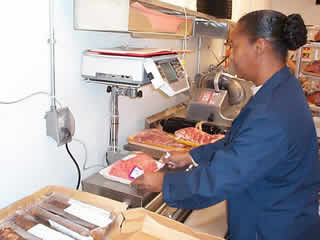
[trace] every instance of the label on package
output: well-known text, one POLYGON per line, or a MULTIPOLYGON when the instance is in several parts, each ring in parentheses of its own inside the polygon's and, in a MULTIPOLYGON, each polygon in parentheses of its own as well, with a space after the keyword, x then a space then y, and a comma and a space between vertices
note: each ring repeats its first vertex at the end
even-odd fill
POLYGON ((138 167, 136 166, 130 171, 129 176, 129 178, 134 179, 135 179, 144 174, 144 171, 138 167))
POLYGON ((70 236, 75 239, 80 240, 93 240, 93 237, 90 236, 86 237, 88 236, 83 236, 59 224, 54 221, 50 220, 48 220, 51 226, 57 230, 70 236))
POLYGON ((66 235, 56 231, 46 226, 41 224, 38 224, 36 225, 27 231, 39 238, 43 239, 44 240, 74 240, 74 239, 66 235))
POLYGON ((69 204, 71 204, 70 206, 63 210, 79 218, 97 226, 101 227, 105 227, 109 225, 112 221, 111 217, 111 213, 103 209, 75 200, 69 200, 69 204))

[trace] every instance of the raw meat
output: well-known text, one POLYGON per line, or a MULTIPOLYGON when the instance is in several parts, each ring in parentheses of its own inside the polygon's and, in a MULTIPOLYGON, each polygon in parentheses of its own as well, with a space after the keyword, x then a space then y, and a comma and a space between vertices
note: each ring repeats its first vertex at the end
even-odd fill
POLYGON ((179 148, 183 148, 187 147, 185 144, 179 143, 173 138, 169 136, 169 134, 161 130, 153 128, 154 129, 148 129, 142 130, 135 134, 133 141, 146 144, 154 144, 172 147, 179 148))
POLYGON ((157 169, 157 165, 154 159, 146 154, 141 152, 136 152, 128 156, 130 158, 125 158, 125 160, 119 160, 113 164, 110 170, 109 174, 113 176, 119 177, 128 180, 133 181, 134 179, 129 177, 130 174, 135 167, 137 167, 142 170, 146 173, 149 172, 153 172, 157 169))
POLYGON ((304 71, 309 72, 316 73, 320 73, 320 60, 316 61, 314 61, 306 66, 304 69, 304 71))
POLYGON ((307 100, 308 102, 317 106, 320 106, 320 92, 318 91, 319 92, 315 92, 308 96, 307 95, 307 100))
POLYGON ((316 41, 320 41, 320 31, 315 35, 314 40, 316 41))
POLYGON ((10 227, 7 227, 3 229, 0 229, 0 239, 3 240, 25 240, 25 238, 24 238, 19 235, 10 227))
POLYGON ((189 128, 184 128, 176 131, 175 133, 175 137, 178 139, 182 139, 187 141, 201 145, 212 143, 213 143, 220 139, 224 138, 224 135, 220 134, 211 135, 202 131, 192 127, 187 127, 189 128))

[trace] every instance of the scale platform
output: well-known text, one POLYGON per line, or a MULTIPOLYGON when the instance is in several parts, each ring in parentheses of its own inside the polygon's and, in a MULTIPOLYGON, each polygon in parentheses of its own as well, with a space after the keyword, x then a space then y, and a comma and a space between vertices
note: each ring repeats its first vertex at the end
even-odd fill
POLYGON ((156 193, 139 193, 133 188, 129 185, 109 180, 104 178, 101 174, 97 173, 82 181, 83 191, 95 194, 112 199, 118 201, 127 203, 130 208, 140 207, 144 207, 148 203, 158 194, 156 193))

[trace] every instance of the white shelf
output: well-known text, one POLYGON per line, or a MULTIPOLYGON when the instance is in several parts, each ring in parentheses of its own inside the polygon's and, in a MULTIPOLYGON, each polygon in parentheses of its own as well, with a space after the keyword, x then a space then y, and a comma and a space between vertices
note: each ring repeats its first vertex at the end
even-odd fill
POLYGON ((320 48, 320 42, 308 42, 308 43, 303 46, 303 47, 307 47, 320 48))
POLYGON ((300 73, 300 75, 298 76, 302 77, 315 79, 320 80, 320 76, 309 74, 304 73, 300 73))

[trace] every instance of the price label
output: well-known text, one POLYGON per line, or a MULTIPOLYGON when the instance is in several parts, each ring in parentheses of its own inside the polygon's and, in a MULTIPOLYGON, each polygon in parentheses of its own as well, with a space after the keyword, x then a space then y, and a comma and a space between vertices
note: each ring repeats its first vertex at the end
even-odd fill
POLYGON ((134 179, 135 179, 144 174, 144 171, 138 167, 137 166, 135 167, 130 171, 129 178, 134 179))

